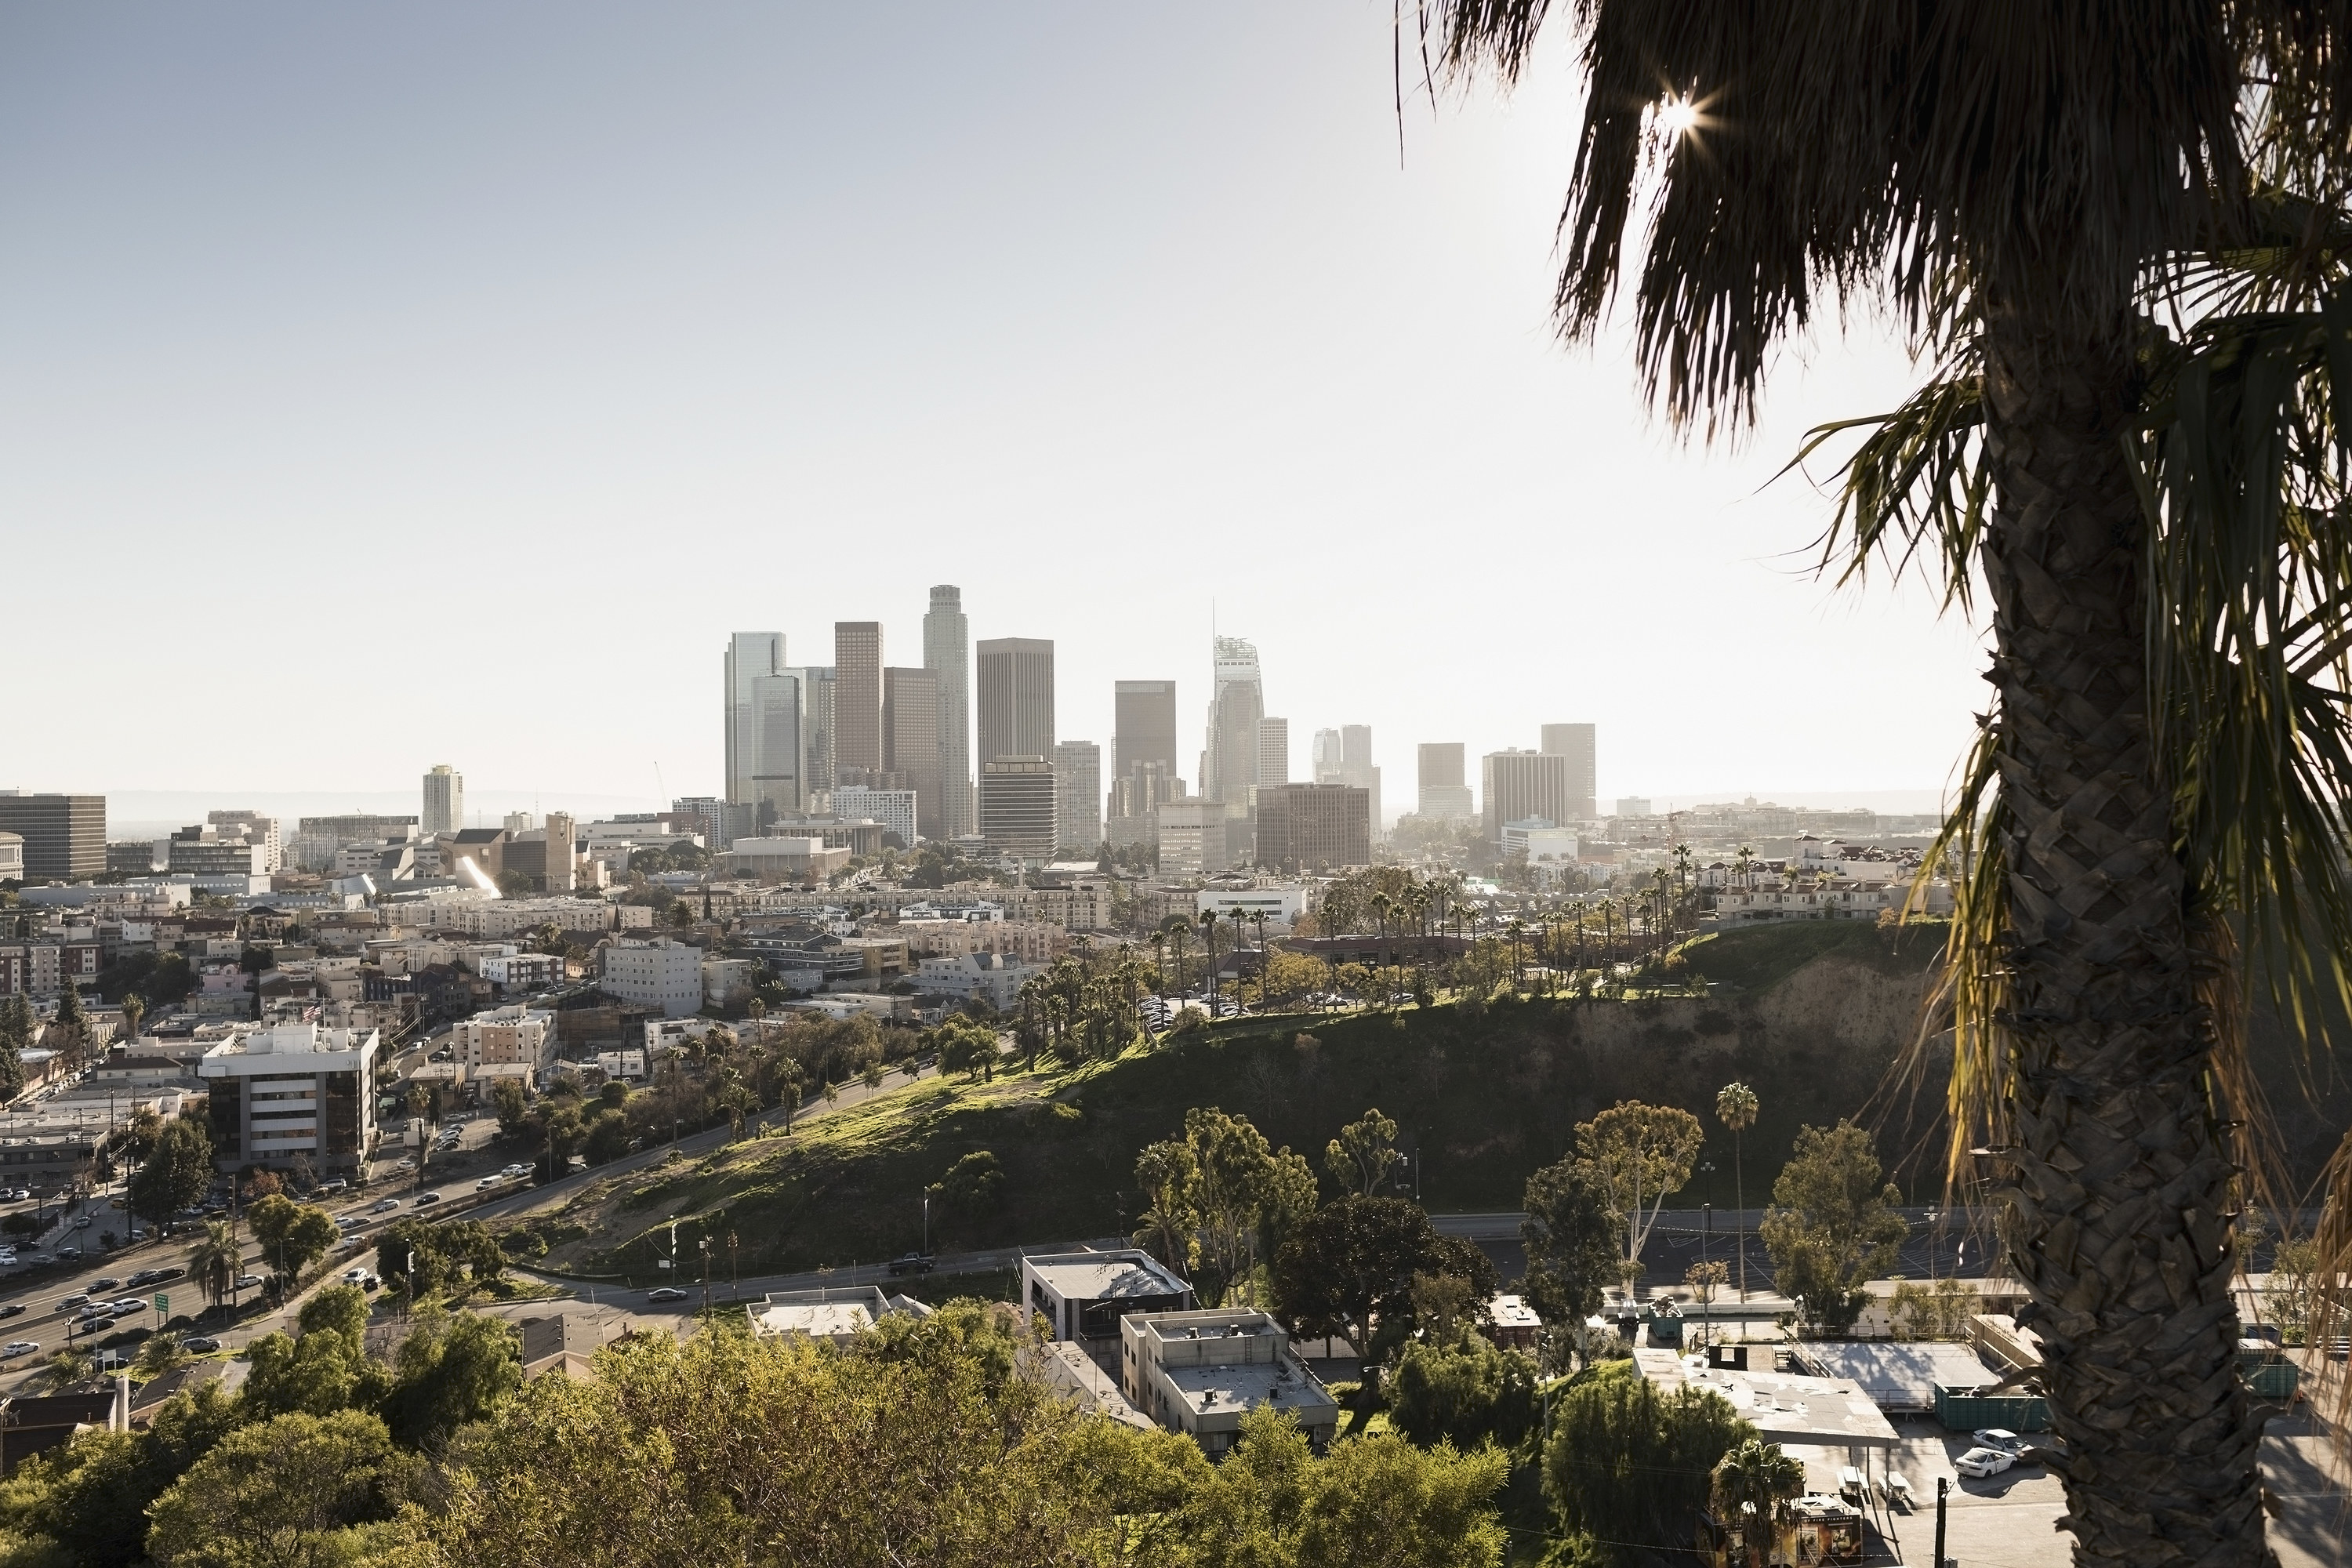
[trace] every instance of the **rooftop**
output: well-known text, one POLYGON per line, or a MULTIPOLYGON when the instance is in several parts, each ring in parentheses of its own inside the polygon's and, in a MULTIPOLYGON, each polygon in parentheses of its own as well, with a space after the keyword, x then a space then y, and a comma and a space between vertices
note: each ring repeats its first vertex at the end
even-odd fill
POLYGON ((1796 1346, 1798 1363, 1811 1374, 1853 1382, 1882 1409, 1922 1410, 1934 1409, 1936 1384, 1975 1389, 2000 1380, 1971 1345, 1953 1342, 1813 1342, 1796 1346))
POLYGON ((1322 1385, 1303 1369, 1296 1372, 1286 1359, 1241 1364, 1170 1367, 1161 1372, 1168 1383, 1195 1413, 1237 1412, 1266 1405, 1287 1410, 1335 1407, 1335 1402, 1322 1385))
POLYGON ((1182 1294, 1190 1286, 1139 1249, 1114 1251, 1034 1255, 1024 1257, 1024 1266, 1066 1300, 1100 1300, 1154 1298, 1182 1294))
POLYGON ((223 1057, 284 1056, 328 1053, 358 1053, 373 1045, 377 1032, 338 1028, 324 1028, 310 1023, 285 1023, 241 1031, 205 1052, 206 1060, 223 1057))
POLYGON ((1668 1391, 1681 1386, 1705 1387, 1723 1397, 1769 1442, 1824 1447, 1893 1448, 1898 1440, 1895 1430, 1860 1386, 1850 1379, 1706 1368, 1702 1356, 1680 1356, 1669 1349, 1636 1348, 1637 1363, 1649 1381, 1668 1391))

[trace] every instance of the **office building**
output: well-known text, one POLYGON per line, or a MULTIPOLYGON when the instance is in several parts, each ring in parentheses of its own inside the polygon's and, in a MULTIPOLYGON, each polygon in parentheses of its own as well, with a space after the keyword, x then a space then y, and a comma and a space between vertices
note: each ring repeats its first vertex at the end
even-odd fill
POLYGON ((938 670, 896 667, 885 669, 883 769, 917 795, 916 828, 923 837, 948 837, 949 830, 942 805, 941 695, 938 670))
POLYGON ((1261 719, 1258 723, 1255 766, 1255 784, 1261 788, 1289 784, 1289 744, 1287 719, 1269 717, 1261 719))
MULTIPOLYGON (((21 883, 25 879, 23 838, 14 832, 0 832, 0 883, 21 883)), ((146 852, 152 870, 152 846, 142 843, 135 847, 146 852)), ((109 870, 112 871, 114 846, 109 846, 109 870)))
POLYGON ((804 773, 802 683, 797 673, 784 667, 785 639, 778 633, 736 633, 726 653, 725 797, 730 803, 752 807, 754 825, 802 809, 804 773))
MULTIPOLYGON (((832 796, 834 814, 848 822, 865 818, 878 825, 898 842, 884 841, 884 847, 912 849, 919 835, 919 801, 917 790, 845 784, 834 790, 832 796)), ((788 826, 778 832, 790 833, 796 829, 788 826)))
POLYGON ((1065 742, 1056 743, 1049 756, 1055 778, 1057 847, 1074 847, 1091 857, 1102 843, 1100 745, 1092 742, 1065 742))
POLYGON ((1263 685, 1257 653, 1253 644, 1242 638, 1216 637, 1213 644, 1213 685, 1201 780, 1201 795, 1234 803, 1246 802, 1248 789, 1255 784, 1259 722, 1265 716, 1263 685))
POLYGON ((560 1058, 554 1012, 518 1004, 478 1014, 452 1026, 446 1040, 453 1060, 466 1068, 469 1077, 479 1077, 485 1068, 523 1068, 519 1076, 526 1088, 533 1086, 538 1074, 553 1067, 560 1058))
POLYGON ((1381 772, 1372 763, 1372 738, 1370 725, 1349 725, 1317 731, 1312 747, 1313 780, 1318 784, 1344 784, 1367 791, 1371 833, 1375 843, 1382 837, 1381 772))
POLYGON ((1483 756, 1481 791, 1485 836, 1492 844, 1502 845, 1506 825, 1538 819, 1550 826, 1561 826, 1571 820, 1567 787, 1570 758, 1513 748, 1483 756))
POLYGON ((106 859, 105 796, 55 794, 35 795, 12 790, 0 794, 0 830, 16 835, 23 842, 24 879, 86 881, 105 872, 106 859))
POLYGON ((814 809, 810 797, 828 791, 837 780, 833 739, 835 681, 834 667, 793 667, 782 672, 795 679, 800 701, 802 810, 814 809))
POLYGON ((1195 797, 1161 804, 1152 816, 1160 876, 1165 879, 1182 879, 1219 874, 1229 866, 1226 807, 1223 802, 1195 797))
POLYGON ((283 1023, 240 1032, 204 1053, 197 1068, 209 1091, 208 1117, 216 1170, 232 1173, 252 1165, 288 1170, 298 1153, 319 1173, 356 1173, 375 1151, 373 1067, 380 1038, 374 1030, 323 1028, 310 1023, 283 1023))
POLYGON ((777 632, 738 632, 731 636, 723 658, 724 795, 730 801, 751 802, 757 797, 751 780, 758 747, 755 736, 753 681, 776 673, 784 667, 785 638, 777 632))
POLYGON ((264 853, 263 873, 274 873, 284 868, 284 847, 279 819, 250 810, 214 810, 207 814, 206 822, 223 839, 240 837, 261 847, 264 853))
POLYGON ((620 999, 660 1010, 667 1018, 681 1018, 695 1015, 703 1004, 702 965, 705 954, 701 948, 662 938, 648 941, 623 940, 603 945, 600 988, 620 999))
POLYGON ((1057 846, 1055 816, 1055 782, 1051 763, 1043 755, 1000 756, 982 763, 979 783, 978 831, 993 851, 1025 860, 1050 861, 1057 846))
POLYGON ((1566 802, 1570 820, 1591 820, 1598 816, 1596 725, 1591 723, 1553 723, 1541 726, 1541 752, 1568 758, 1566 802))
POLYGON ((942 837, 961 837, 973 831, 969 621, 961 605, 960 589, 952 585, 935 585, 930 589, 929 606, 924 620, 924 666, 938 677, 939 744, 940 762, 940 820, 942 837))
POLYGON ((168 842, 168 869, 174 874, 199 878, 229 877, 250 878, 268 875, 265 867, 266 852, 262 847, 241 837, 222 837, 210 824, 194 826, 176 831, 168 842))
POLYGON ((1452 820, 1467 818, 1475 815, 1475 800, 1465 780, 1465 746, 1458 742, 1422 743, 1418 749, 1418 814, 1424 817, 1452 820))
POLYGON ((1111 776, 1117 780, 1129 777, 1139 764, 1153 764, 1164 778, 1177 778, 1177 693, 1174 680, 1119 680, 1115 683, 1115 726, 1111 776))
POLYGON ((1162 804, 1185 798, 1185 781, 1172 773, 1172 764, 1139 761, 1128 774, 1112 780, 1105 806, 1104 840, 1114 848, 1156 842, 1155 814, 1162 804))
POLYGON ((1360 787, 1335 784, 1297 784, 1258 787, 1255 863, 1293 872, 1328 871, 1370 865, 1370 792, 1360 787))
POLYGON ((883 628, 879 622, 836 622, 835 629, 835 668, 832 724, 833 782, 865 783, 865 775, 883 769, 882 717, 883 628))
POLYGON ((736 839, 727 853, 726 865, 733 875, 769 883, 786 882, 814 884, 845 869, 853 852, 847 847, 827 847, 821 836, 789 835, 774 837, 746 837, 736 839))
POLYGON ((1655 815, 1653 801, 1647 797, 1620 797, 1616 802, 1615 815, 1621 817, 1643 818, 1655 815))
POLYGON ((977 645, 977 723, 979 759, 983 763, 1007 757, 1049 758, 1055 741, 1054 643, 1049 639, 1003 638, 981 640, 977 645))
POLYGON ((576 820, 568 813, 551 812, 545 817, 544 838, 546 847, 543 883, 546 891, 551 894, 564 894, 573 890, 576 884, 578 858, 578 839, 576 820))
POLYGON ((447 764, 436 764, 422 778, 422 835, 429 838, 456 832, 464 826, 464 791, 462 775, 447 764))

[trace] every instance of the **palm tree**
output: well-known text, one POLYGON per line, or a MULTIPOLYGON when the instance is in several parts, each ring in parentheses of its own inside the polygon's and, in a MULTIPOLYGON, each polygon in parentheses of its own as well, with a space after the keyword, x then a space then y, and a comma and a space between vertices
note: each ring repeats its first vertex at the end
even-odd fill
POLYGON ((188 1271, 190 1279, 208 1296, 214 1307, 217 1308, 242 1273, 242 1252, 234 1220, 215 1220, 207 1222, 189 1258, 188 1271))
POLYGON ((1754 1090, 1739 1080, 1724 1086, 1717 1093, 1716 1103, 1717 1118, 1735 1136, 1734 1161, 1736 1204, 1742 1217, 1738 1231, 1738 1290, 1742 1304, 1748 1300, 1745 1272, 1745 1240, 1747 1232, 1744 1206, 1744 1173, 1741 1163, 1741 1139, 1745 1130, 1756 1121, 1759 1104, 1754 1090))
MULTIPOLYGON (((1953 1032, 1951 1171, 1972 1180, 1980 1146, 2003 1205, 2009 1262, 2042 1315, 2052 1422, 2071 1448, 2067 1515, 2084 1563, 2265 1561, 2254 1410, 2235 1377, 2230 1219, 2263 1168, 2243 1046, 2250 979, 2298 1021, 2343 997, 2352 942, 2352 865, 2341 854, 2352 787, 2352 564, 2343 546, 2347 259, 2342 148, 2352 114, 2352 16, 2276 0, 2205 5, 2098 0, 2061 7, 1975 6, 1954 0, 1856 0, 1825 27, 1815 5, 1700 6, 1650 0, 1449 0, 1433 22, 1453 67, 1522 70, 1548 13, 1579 27, 1585 120, 1565 218, 1558 311, 1570 335, 1590 335, 1630 274, 1639 364, 1672 419, 1717 427, 1747 420, 1779 340, 1828 306, 1877 299, 1905 315, 1937 374, 1895 414, 1862 421, 1823 561, 1927 566, 1964 613, 1979 581, 1990 597, 1994 700, 1930 868, 1952 871, 1958 905, 1944 972, 1953 1032), (1637 192, 1646 228, 1625 244, 1637 192)), ((2333 1213, 2352 1196, 2351 1151, 2334 1166, 2333 1213)))
POLYGON ((1208 993, 1209 1015, 1213 1021, 1217 1016, 1219 996, 1215 942, 1218 917, 1214 911, 1202 911, 1198 917, 1206 952, 1206 984, 1208 993))
POLYGON ((1740 1528, 1744 1558, 1749 1568, 1760 1568, 1766 1561, 1780 1517, 1789 1503, 1804 1492, 1804 1467, 1776 1445, 1751 1437, 1726 1454, 1711 1475, 1712 1509, 1717 1518, 1740 1528))

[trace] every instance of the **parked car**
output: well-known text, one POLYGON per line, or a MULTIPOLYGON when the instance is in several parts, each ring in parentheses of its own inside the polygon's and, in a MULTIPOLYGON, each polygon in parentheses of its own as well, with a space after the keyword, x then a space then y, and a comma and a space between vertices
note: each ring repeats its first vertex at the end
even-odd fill
POLYGON ((421 1207, 439 1203, 441 1199, 441 1194, 429 1192, 417 1197, 415 1202, 415 1206, 421 1207))
POLYGON ((649 1304, 683 1301, 688 1299, 688 1292, 677 1287, 660 1287, 649 1291, 646 1299, 649 1304))
POLYGON ((37 1342, 17 1341, 9 1342, 4 1347, 0 1347, 0 1355, 10 1357, 31 1354, 38 1352, 41 1347, 37 1342))
POLYGON ((1977 1429, 1971 1436, 1972 1441, 1976 1446, 1999 1449, 2015 1455, 2021 1453, 2025 1446, 2024 1441, 2013 1431, 2001 1428, 1977 1429))
POLYGON ((216 1352, 222 1348, 222 1343, 218 1339, 208 1336, 194 1336, 184 1338, 181 1342, 182 1347, 191 1353, 203 1354, 216 1352))
POLYGON ((1980 1479, 2007 1471, 2016 1461, 2016 1457, 2006 1450, 1990 1447, 1971 1447, 1955 1462, 1955 1468, 1961 1476, 1980 1479))
POLYGON ((349 1182, 340 1177, 321 1184, 317 1190, 320 1194, 340 1194, 349 1189, 349 1182))

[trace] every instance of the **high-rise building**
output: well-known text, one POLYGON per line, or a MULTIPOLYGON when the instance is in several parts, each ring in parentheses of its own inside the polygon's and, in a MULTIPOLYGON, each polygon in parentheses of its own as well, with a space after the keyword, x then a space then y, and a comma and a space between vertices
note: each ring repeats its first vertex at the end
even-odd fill
POLYGON ((1155 763, 1165 776, 1177 776, 1177 693, 1174 680, 1121 680, 1115 682, 1115 728, 1112 762, 1113 778, 1128 778, 1139 763, 1155 763))
POLYGON ((1268 717, 1260 719, 1258 725, 1255 766, 1255 784, 1259 788, 1290 784, 1288 724, 1286 718, 1268 717))
POLYGON ((549 812, 545 818, 545 887, 549 893, 569 893, 574 887, 578 849, 576 822, 571 814, 563 812, 549 812))
POLYGON ((941 698, 938 670, 894 667, 885 669, 884 721, 884 772, 899 775, 917 796, 916 827, 924 838, 949 836, 943 808, 941 721, 941 698))
POLYGON ((1588 820, 1598 817, 1596 725, 1588 723, 1549 723, 1541 727, 1541 749, 1544 753, 1567 757, 1567 806, 1572 819, 1588 820))
POLYGON ((779 672, 784 665, 785 639, 780 632, 738 632, 731 636, 724 657, 725 799, 747 804, 760 798, 751 778, 759 751, 754 681, 779 672))
POLYGON ((426 837, 458 832, 464 826, 464 794, 462 775, 447 764, 436 764, 422 778, 422 832, 426 837))
POLYGON ((1508 749, 1482 757, 1482 787, 1483 822, 1486 837, 1498 846, 1503 842, 1506 825, 1538 819, 1557 827, 1571 820, 1568 793, 1569 759, 1559 755, 1508 749))
POLYGON ((1465 780, 1465 746, 1458 742, 1422 743, 1418 749, 1418 814, 1424 817, 1449 820, 1465 819, 1475 815, 1474 795, 1465 780))
MULTIPOLYGON (((832 803, 835 816, 844 821, 872 820, 899 843, 893 847, 886 837, 885 847, 912 848, 919 832, 918 822, 918 792, 910 789, 880 786, 844 785, 833 791, 832 803)), ((885 771, 872 775, 878 778, 890 777, 885 771)))
POLYGON ((1049 758, 1055 742, 1055 647, 1051 639, 1002 638, 981 640, 977 645, 977 728, 980 759, 984 763, 1003 757, 1049 758))
POLYGON ((1312 748, 1313 783, 1338 784, 1367 791, 1371 834, 1375 843, 1382 837, 1381 770, 1372 763, 1372 733, 1369 725, 1349 725, 1316 731, 1312 748))
POLYGON ((1031 861, 1050 861, 1056 847, 1055 782, 1051 763, 1044 755, 1006 755, 983 761, 978 784, 978 824, 980 834, 996 852, 1031 861))
POLYGON ((801 705, 801 748, 802 810, 809 809, 809 795, 830 789, 837 778, 833 742, 835 681, 834 667, 794 667, 783 672, 796 681, 801 705))
POLYGON ((1291 872, 1326 871, 1371 864, 1370 794, 1366 788, 1337 784, 1259 784, 1255 855, 1257 864, 1291 872))
POLYGON ((944 837, 962 836, 972 831, 972 773, 970 698, 969 624, 961 604, 960 588, 938 584, 930 589, 929 608, 924 619, 924 667, 937 673, 939 690, 939 732, 941 778, 939 818, 944 837))
POLYGON ((1217 874, 1227 868, 1228 831, 1225 810, 1222 802, 1197 798, 1164 803, 1153 815, 1159 875, 1165 879, 1180 879, 1217 874))
POLYGON ((835 630, 834 702, 832 731, 833 777, 835 782, 862 782, 866 774, 882 770, 882 709, 883 628, 879 622, 836 622, 835 630))
POLYGON ((1112 780, 1105 806, 1104 840, 1115 848, 1156 842, 1156 811, 1161 805, 1184 798, 1185 781, 1172 773, 1172 765, 1164 766, 1157 761, 1138 761, 1128 774, 1112 780))
POLYGON ((22 839, 23 874, 25 878, 79 881, 103 875, 107 868, 106 800, 102 795, 23 793, 12 790, 0 794, 0 831, 16 835, 22 839))
POLYGON ((1208 742, 1202 776, 1202 797, 1232 802, 1246 800, 1246 791, 1257 782, 1256 770, 1259 721, 1265 717, 1263 683, 1256 648, 1245 639, 1218 636, 1213 641, 1213 688, 1208 722, 1208 742))
POLYGON ((1057 847, 1076 847, 1091 856, 1102 843, 1100 748, 1095 742, 1057 742, 1050 758, 1055 777, 1057 847))

